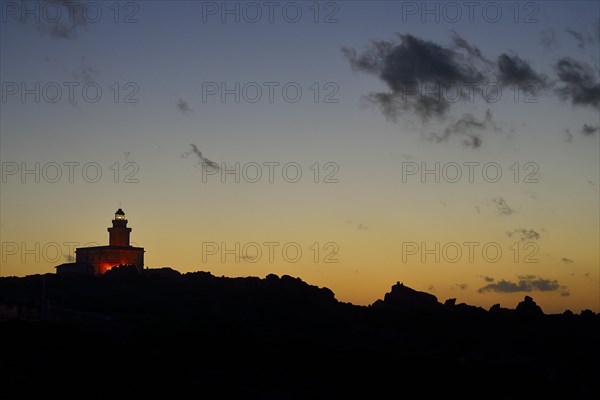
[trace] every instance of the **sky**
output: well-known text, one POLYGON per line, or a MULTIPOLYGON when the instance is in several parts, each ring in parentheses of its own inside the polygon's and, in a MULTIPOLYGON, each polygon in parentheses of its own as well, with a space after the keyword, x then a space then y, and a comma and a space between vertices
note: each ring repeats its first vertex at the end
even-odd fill
POLYGON ((333 290, 338 300, 366 305, 382 297, 396 281, 434 295, 487 308, 495 304, 512 308, 528 294, 547 312, 600 310, 600 171, 600 4, 596 1, 505 2, 308 1, 241 2, 163 1, 0 1, 0 74, 1 244, 0 277, 55 272, 54 266, 72 259, 76 247, 108 244, 107 228, 119 206, 126 212, 134 244, 145 248, 145 263, 148 268, 171 267, 183 272, 206 270, 218 276, 290 275, 333 290))

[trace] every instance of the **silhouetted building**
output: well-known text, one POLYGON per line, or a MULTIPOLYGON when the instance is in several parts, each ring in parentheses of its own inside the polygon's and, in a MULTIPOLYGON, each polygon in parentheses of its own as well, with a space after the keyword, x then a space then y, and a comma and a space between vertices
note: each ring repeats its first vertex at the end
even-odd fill
POLYGON ((109 236, 109 246, 86 247, 76 249, 76 262, 63 264, 56 267, 59 274, 89 274, 102 275, 111 268, 120 265, 135 265, 141 271, 144 266, 144 249, 140 247, 134 247, 130 245, 130 234, 132 229, 126 226, 128 222, 122 209, 119 208, 115 214, 115 218, 112 221, 112 227, 108 228, 109 236))

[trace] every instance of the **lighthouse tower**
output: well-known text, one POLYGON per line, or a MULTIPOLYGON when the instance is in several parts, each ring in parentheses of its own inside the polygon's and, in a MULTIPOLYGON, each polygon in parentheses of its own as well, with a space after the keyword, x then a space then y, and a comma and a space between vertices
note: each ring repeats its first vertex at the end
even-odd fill
POLYGON ((125 218, 125 214, 120 207, 115 213, 115 217, 112 221, 112 227, 108 228, 109 236, 109 246, 130 246, 130 234, 132 229, 127 227, 127 219, 125 218))

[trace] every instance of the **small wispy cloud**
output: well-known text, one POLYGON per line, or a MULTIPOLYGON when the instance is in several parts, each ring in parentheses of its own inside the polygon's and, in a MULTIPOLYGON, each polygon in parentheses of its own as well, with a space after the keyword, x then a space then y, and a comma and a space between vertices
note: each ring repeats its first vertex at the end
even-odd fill
POLYGON ((521 241, 532 240, 539 240, 541 236, 538 232, 532 229, 529 229, 522 228, 518 229, 515 229, 515 230, 511 232, 507 232, 508 237, 514 237, 512 236, 518 235, 521 241))
POLYGON ((516 213, 516 211, 508 205, 508 203, 502 197, 498 197, 493 199, 492 200, 492 201, 499 215, 505 215, 507 216, 516 213))
POLYGON ((189 114, 193 112, 193 111, 189 105, 188 102, 180 98, 177 103, 176 106, 177 110, 183 114, 189 114))
POLYGON ((596 126, 585 124, 584 124, 581 129, 580 132, 582 135, 587 136, 592 136, 599 132, 600 128, 600 126, 596 126))
POLYGON ((527 275, 523 276, 518 276, 518 281, 516 282, 508 281, 503 279, 497 282, 491 283, 478 289, 479 293, 493 292, 502 293, 531 292, 533 291, 550 292, 558 292, 562 296, 567 296, 570 294, 567 287, 560 285, 558 281, 543 278, 533 275, 527 275))
POLYGON ((455 122, 447 126, 441 134, 435 133, 431 133, 426 138, 431 141, 439 143, 448 141, 449 138, 455 136, 462 137, 464 146, 476 149, 482 145, 481 133, 492 127, 496 131, 496 126, 492 119, 492 113, 488 108, 484 120, 479 120, 469 113, 465 114, 455 122))
POLYGON ((203 156, 202 152, 199 149, 195 144, 190 144, 191 150, 183 154, 182 157, 187 157, 191 155, 195 155, 198 159, 198 164, 205 164, 210 166, 218 170, 220 169, 219 165, 218 164, 203 156))
POLYGON ((570 36, 576 40, 578 48, 582 50, 589 45, 594 44, 595 40, 593 35, 588 32, 580 31, 570 28, 566 28, 565 30, 570 36))

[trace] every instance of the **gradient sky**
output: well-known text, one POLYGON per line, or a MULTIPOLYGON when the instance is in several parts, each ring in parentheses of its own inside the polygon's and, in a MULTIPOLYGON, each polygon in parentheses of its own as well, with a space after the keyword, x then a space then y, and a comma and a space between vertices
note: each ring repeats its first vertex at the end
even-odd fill
POLYGON ((548 312, 600 310, 599 103, 581 105, 555 95, 559 85, 555 65, 563 56, 589 66, 598 86, 600 9, 598 1, 479 2, 471 21, 465 7, 458 17, 441 2, 277 2, 271 22, 267 10, 253 24, 254 11, 241 3, 174 1, 87 2, 87 23, 70 23, 66 8, 58 2, 2 2, 0 36, 1 113, 0 117, 2 276, 47 273, 72 256, 69 243, 106 245, 110 221, 119 205, 125 210, 135 244, 146 248, 146 265, 151 268, 169 266, 183 272, 202 270, 225 276, 293 275, 315 285, 331 287, 339 300, 368 305, 382 296, 396 281, 435 294, 441 302, 449 298, 487 308, 496 303, 512 308, 527 294, 548 312), (494 61, 502 54, 517 55, 548 80, 548 88, 535 96, 536 102, 526 102, 506 85, 498 102, 475 101, 454 103, 443 117, 425 120, 408 109, 392 120, 364 98, 370 93, 391 91, 377 74, 355 70, 342 48, 365 52, 372 40, 399 42, 398 32, 451 49, 456 34, 494 61), (441 133, 467 113, 482 122, 488 109, 492 119, 479 131, 481 147, 465 146, 459 134, 442 141, 431 140, 431 132, 441 133), (256 94, 251 84, 240 102, 205 93, 212 83, 233 88, 237 81, 241 87, 249 83, 277 82, 272 103, 265 88, 258 102, 247 101, 256 94), (248 167, 248 177, 255 177, 254 162, 262 166, 262 178, 257 183, 218 174, 203 177, 201 160, 248 167), (459 181, 402 173, 415 166, 431 168, 461 165, 463 176, 459 181), (224 254, 238 244, 254 256, 257 242, 263 254, 256 262, 224 254), (281 89, 286 83, 303 89, 297 102, 286 101, 281 89), (486 162, 499 168, 503 176, 495 183, 481 172, 486 162), (293 184, 295 169, 283 177, 282 165, 298 164, 303 176, 293 184), (239 23, 233 14, 220 15, 223 7, 239 8, 239 23), (272 184, 268 179, 268 162, 278 162, 272 184), (467 179, 468 162, 478 162, 472 182, 467 179), (76 82, 73 103, 68 98, 67 82, 76 82), (34 171, 38 162, 40 175, 21 175, 23 166, 34 171), (471 261, 465 241, 478 243, 471 261), (63 87, 61 99, 52 103, 56 87, 63 87), (95 103, 90 100, 97 86, 103 91, 95 103), (423 248, 435 249, 438 242, 440 251, 423 256, 423 248), (272 263, 268 255, 270 242, 276 242, 272 263), (500 248, 503 254, 493 263, 493 248, 500 248), (291 22, 297 9, 303 10, 298 22, 291 22), (203 160, 192 152, 192 143, 201 151, 203 160), (72 183, 67 163, 75 163, 72 183), (456 245, 464 252, 454 263, 456 245), (297 247, 303 256, 291 263, 297 247), (55 179, 57 164, 61 166, 62 177, 55 179), (58 8, 63 12, 57 22, 53 19, 58 8), (94 183, 97 166, 103 175, 94 183), (33 92, 22 97, 21 86, 33 92), (91 87, 86 100, 81 88, 91 87), (427 6, 435 14, 421 14, 427 6), (33 13, 22 16, 23 6, 33 13), (503 13, 494 21, 497 8, 503 13))

